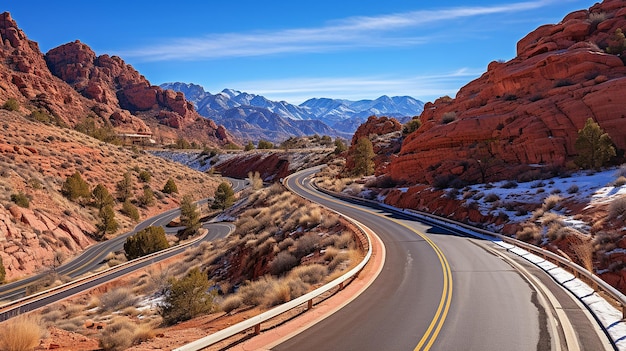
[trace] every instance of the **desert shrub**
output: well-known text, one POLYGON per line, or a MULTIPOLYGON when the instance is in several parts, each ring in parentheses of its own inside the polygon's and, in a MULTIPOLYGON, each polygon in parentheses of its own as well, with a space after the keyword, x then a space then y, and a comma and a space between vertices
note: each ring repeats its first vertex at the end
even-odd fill
POLYGON ((178 193, 177 185, 176 184, 174 180, 170 177, 167 181, 162 190, 162 192, 167 194, 178 193))
POLYGON ((544 211, 549 211, 556 208, 559 203, 560 203, 562 199, 560 196, 556 195, 551 195, 544 199, 542 209, 543 207, 544 211))
POLYGON ((295 240, 293 238, 289 237, 280 242, 278 245, 278 249, 281 251, 283 251, 287 249, 291 246, 295 244, 295 240))
POLYGON ((380 175, 382 176, 375 177, 370 180, 368 180, 365 184, 366 187, 377 188, 393 188, 396 184, 396 182, 388 175, 380 175))
POLYGON ((516 188, 518 187, 518 183, 515 181, 508 181, 501 185, 501 188, 506 189, 511 189, 516 188))
POLYGON ((146 208, 151 206, 155 204, 155 196, 153 191, 148 187, 144 188, 143 192, 137 199, 138 204, 143 207, 146 208))
POLYGON ((100 309, 103 311, 117 311, 134 305, 137 301, 135 295, 130 288, 121 287, 109 291, 103 294, 100 298, 100 309))
POLYGON ((294 254, 297 258, 301 258, 313 252, 317 247, 320 241, 320 237, 316 234, 306 234, 302 236, 297 240, 296 239, 294 254))
POLYGON ((572 249, 578 258, 578 259, 582 266, 590 272, 594 273, 593 260, 594 246, 592 240, 588 239, 579 239, 580 241, 571 245, 572 249))
POLYGON ((264 140, 259 140, 258 144, 257 145, 257 149, 272 149, 275 147, 274 144, 268 141, 264 140))
POLYGON ((166 237, 163 227, 157 226, 150 226, 128 237, 124 245, 124 250, 127 258, 130 260, 140 257, 169 248, 169 244, 166 237))
POLYGON ((567 190, 568 195, 569 194, 573 194, 578 193, 579 189, 579 188, 576 184, 572 184, 567 190))
POLYGON ((484 200, 485 202, 490 203, 500 200, 500 198, 497 194, 493 193, 488 193, 490 194, 485 195, 484 200))
POLYGON ((413 119, 412 119, 408 122, 404 124, 402 130, 402 134, 405 135, 405 136, 414 132, 420 128, 422 123, 420 119, 419 118, 415 118, 413 119))
POLYGON ((138 175, 139 180, 142 182, 147 183, 151 181, 152 175, 149 171, 145 170, 141 170, 138 175))
POLYGON ((503 100, 506 101, 514 101, 518 99, 518 96, 514 94, 508 94, 508 93, 503 95, 503 100))
POLYGON ((623 196, 616 198, 608 205, 609 218, 618 218, 623 217, 626 212, 626 196, 623 196))
POLYGON ((19 193, 13 194, 10 197, 11 201, 15 203, 17 205, 24 208, 29 208, 30 204, 30 199, 24 193, 20 192, 19 193))
POLYGON ((122 205, 121 213, 122 213, 133 220, 134 221, 138 221, 140 217, 140 216, 139 212, 137 208, 130 200, 126 200, 122 205))
POLYGON ((295 268, 290 272, 289 277, 297 278, 305 283, 313 285, 323 281, 327 273, 326 267, 319 264, 310 264, 312 265, 299 266, 295 268))
POLYGON ((620 176, 615 180, 614 185, 616 187, 620 187, 626 184, 626 177, 622 176, 620 176))
POLYGON ((270 273, 273 275, 281 275, 287 272, 297 265, 299 261, 297 258, 287 251, 280 251, 269 264, 270 273))
POLYGON ((262 188, 263 186, 263 180, 260 175, 259 171, 254 172, 250 171, 248 174, 248 180, 250 184, 250 187, 254 190, 258 190, 262 188))
POLYGON ((14 98, 10 98, 6 100, 7 101, 3 104, 2 108, 6 110, 13 111, 18 111, 20 107, 19 102, 14 98))
POLYGON ((202 314, 209 313, 214 309, 214 293, 208 291, 211 285, 211 283, 203 273, 197 267, 189 271, 185 277, 173 280, 168 288, 165 289, 165 300, 159 307, 159 312, 166 324, 172 324, 193 318, 202 314))
POLYGON ((99 341, 99 346, 106 351, 120 351, 129 348, 133 343, 136 326, 126 320, 122 320, 110 324, 105 328, 99 341))
POLYGON ((443 124, 447 124, 452 122, 456 120, 457 115, 456 112, 447 112, 442 115, 441 122, 443 124))
POLYGON ((612 157, 616 156, 616 151, 610 136, 606 133, 600 127, 592 118, 588 118, 583 128, 578 131, 578 136, 575 142, 575 148, 578 153, 576 164, 585 169, 598 169, 608 163, 612 157))
POLYGON ((439 175, 435 176, 433 180, 432 185, 434 188, 439 190, 444 189, 450 187, 451 184, 457 177, 451 174, 446 174, 448 175, 439 175))
POLYGON ((351 255, 347 252, 340 252, 330 261, 327 267, 327 269, 329 273, 334 271, 338 269, 343 264, 349 260, 351 255))
POLYGON ((271 289, 273 284, 275 284, 275 279, 271 277, 264 276, 259 279, 253 282, 249 282, 241 287, 240 286, 239 293, 243 303, 247 305, 253 306, 257 306, 262 304, 264 300, 265 293, 271 289))
POLYGON ((533 225, 527 225, 529 226, 525 226, 520 230, 516 233, 516 238, 521 241, 532 243, 537 243, 541 238, 541 233, 538 227, 537 227, 533 225))
POLYGON ((347 249, 351 248, 355 246, 355 239, 353 234, 347 231, 342 233, 342 234, 335 238, 333 246, 339 249, 347 249))
POLYGON ((230 295, 224 299, 220 305, 220 309, 225 312, 229 313, 238 308, 242 306, 243 302, 241 296, 237 295, 230 295))
POLYGON ((27 315, 20 315, 4 323, 0 329, 0 349, 8 351, 28 351, 32 350, 39 345, 43 332, 39 322, 35 317, 27 315))

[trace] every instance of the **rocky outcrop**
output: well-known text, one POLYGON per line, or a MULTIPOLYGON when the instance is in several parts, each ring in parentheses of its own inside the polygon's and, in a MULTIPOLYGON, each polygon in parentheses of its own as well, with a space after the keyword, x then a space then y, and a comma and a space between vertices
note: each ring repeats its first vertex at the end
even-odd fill
POLYGON ((7 274, 6 279, 11 280, 33 272, 52 268, 55 264, 55 257, 68 258, 81 251, 93 243, 94 241, 87 235, 95 231, 94 226, 77 218, 63 218, 40 209, 32 210, 13 205, 7 209, 0 204, 0 255, 7 274))
MULTIPOLYGON (((128 113, 113 112, 110 117, 113 123, 117 124, 135 119, 134 114, 141 117, 141 121, 153 128, 157 125, 165 126, 174 129, 168 132, 163 132, 175 138, 181 136, 204 143, 211 142, 227 143, 234 141, 224 129, 217 131, 217 125, 211 121, 203 118, 195 111, 192 103, 186 100, 183 94, 172 90, 165 90, 157 86, 151 85, 148 80, 119 57, 105 55, 97 56, 90 47, 79 41, 75 41, 50 50, 46 55, 46 61, 52 72, 69 84, 86 98, 108 105, 118 106, 128 113)), ((144 125, 141 129, 150 129, 144 125)), ((145 130, 135 130, 141 132, 145 130)))
POLYGON ((86 44, 76 41, 51 50, 44 56, 40 51, 37 43, 29 40, 6 11, 0 15, 0 81, 0 103, 12 98, 17 100, 25 113, 34 108, 41 109, 58 119, 60 123, 70 126, 78 124, 87 116, 98 116, 100 124, 110 121, 117 131, 127 133, 151 133, 155 127, 160 126, 165 130, 159 131, 169 139, 162 142, 170 142, 180 137, 211 145, 233 142, 232 138, 223 128, 218 133, 216 124, 199 116, 182 94, 151 85, 148 80, 119 57, 106 55, 97 56, 86 44), (161 111, 177 115, 166 119, 169 124, 160 124, 161 111))
POLYGON ((626 115, 626 101, 622 97, 626 91, 626 69, 618 51, 615 36, 617 29, 626 28, 626 3, 618 0, 607 0, 586 10, 570 14, 559 24, 540 27, 519 41, 517 57, 507 62, 492 62, 482 76, 460 89, 455 99, 444 97, 426 105, 421 117, 422 127, 405 139, 398 157, 391 162, 390 173, 394 180, 411 183, 432 183, 436 175, 452 175, 468 182, 509 178, 536 165, 551 165, 564 166, 577 155, 574 145, 578 130, 583 127, 586 119, 592 118, 608 133, 619 149, 626 149, 626 130, 623 126, 623 119, 626 115))

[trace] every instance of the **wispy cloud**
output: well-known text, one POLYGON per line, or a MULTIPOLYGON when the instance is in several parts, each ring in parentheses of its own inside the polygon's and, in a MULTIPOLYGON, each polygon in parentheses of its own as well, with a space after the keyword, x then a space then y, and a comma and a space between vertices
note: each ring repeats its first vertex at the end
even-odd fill
POLYGON ((543 7, 555 3, 555 0, 537 0, 495 6, 463 7, 435 10, 423 10, 377 16, 357 16, 329 22, 324 26, 313 28, 299 28, 276 31, 258 31, 243 33, 218 33, 195 38, 182 38, 167 41, 163 44, 141 48, 131 51, 119 53, 122 57, 135 57, 147 61, 192 60, 273 55, 277 54, 325 52, 374 47, 393 47, 412 46, 429 43, 429 36, 417 36, 406 30, 429 24, 471 17, 526 11, 543 7))
POLYGON ((248 81, 230 82, 228 86, 240 90, 262 95, 274 100, 283 100, 293 103, 300 103, 311 97, 327 97, 349 99, 377 98, 382 95, 409 95, 422 100, 429 101, 444 95, 449 95, 453 96, 462 85, 479 76, 485 70, 463 68, 456 71, 409 77, 381 76, 357 77, 336 77, 296 78, 258 81, 248 81))

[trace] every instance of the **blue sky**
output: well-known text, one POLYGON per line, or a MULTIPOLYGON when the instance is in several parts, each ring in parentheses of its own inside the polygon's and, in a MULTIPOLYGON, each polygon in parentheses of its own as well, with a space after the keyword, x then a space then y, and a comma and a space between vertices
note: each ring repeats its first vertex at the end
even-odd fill
POLYGON ((218 1, 84 1, 80 0, 52 1, 4 0, 0 9, 9 12, 29 38, 39 43, 42 52, 71 41, 79 40, 87 44, 98 54, 119 55, 154 84, 177 81, 200 84, 212 94, 227 88, 263 95, 271 99, 299 103, 313 97, 372 99, 382 95, 408 95, 427 102, 444 95, 454 96, 459 88, 481 75, 490 61, 513 59, 517 41, 540 25, 559 22, 567 13, 592 6, 595 0, 539 0, 517 1, 489 0, 465 1, 418 1, 396 0, 374 1, 262 1, 258 0, 218 1))

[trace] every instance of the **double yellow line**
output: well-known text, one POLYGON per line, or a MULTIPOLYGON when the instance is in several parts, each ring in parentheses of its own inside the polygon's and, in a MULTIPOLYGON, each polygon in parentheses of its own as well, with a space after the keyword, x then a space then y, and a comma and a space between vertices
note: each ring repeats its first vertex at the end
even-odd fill
MULTIPOLYGON (((393 222, 413 232, 419 236, 429 244, 436 254, 441 265, 443 276, 443 287, 439 304, 435 314, 433 317, 429 326, 421 338, 414 350, 428 351, 431 348, 442 328, 450 308, 452 296, 453 285, 451 269, 449 264, 445 256, 439 247, 425 234, 395 219, 387 217, 376 212, 358 207, 348 203, 342 202, 330 197, 326 197, 326 200, 345 206, 365 212, 370 214, 393 222)), ((301 190, 316 196, 320 196, 320 194, 307 189, 304 184, 304 178, 300 183, 302 184, 301 190)))

